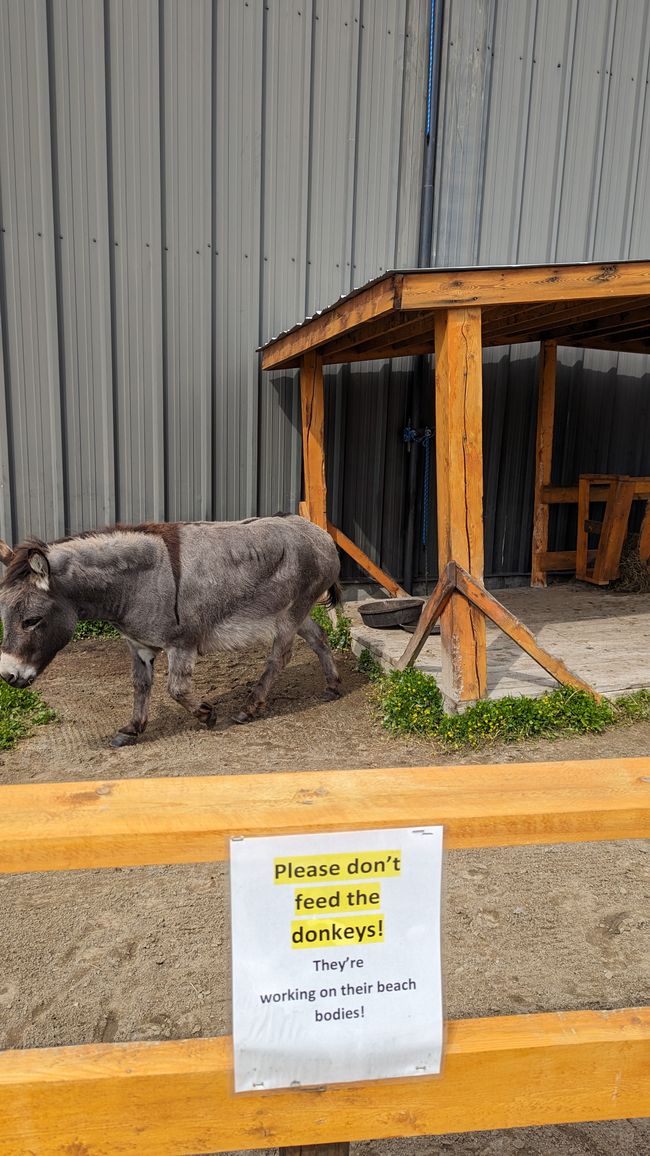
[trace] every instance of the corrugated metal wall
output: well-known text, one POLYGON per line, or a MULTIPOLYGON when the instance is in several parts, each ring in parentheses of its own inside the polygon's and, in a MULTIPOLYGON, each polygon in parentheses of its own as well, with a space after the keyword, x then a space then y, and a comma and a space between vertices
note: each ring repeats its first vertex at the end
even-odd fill
MULTIPOLYGON (((296 506, 300 496, 299 411, 295 375, 261 379, 256 348, 263 339, 390 265, 412 262, 417 247, 422 123, 426 81, 428 4, 421 0, 27 0, 0 0, 0 374, 0 534, 14 541, 29 532, 49 537, 118 519, 231 518, 296 506)), ((364 490, 359 524, 366 539, 379 534, 376 497, 365 492, 364 462, 356 479, 356 453, 345 454, 346 431, 361 423, 383 480, 382 456, 392 396, 387 370, 375 387, 368 380, 350 401, 341 376, 330 387, 330 432, 337 431, 331 464, 336 471, 348 456, 348 478, 364 490)), ((340 473, 333 498, 340 511, 347 486, 340 473)))
MULTIPOLYGON (((416 263, 428 53, 428 0, 0 0, 0 534, 12 541, 30 532, 47 537, 120 519, 227 518, 296 507, 300 494, 299 408, 295 373, 260 376, 257 344, 387 267, 416 263)), ((444 265, 650 256, 650 109, 647 101, 650 11, 644 0, 445 0, 432 264, 444 265)), ((336 369, 328 374, 328 465, 332 518, 393 573, 401 575, 405 476, 404 426, 410 362, 336 369)), ((557 481, 573 481, 581 468, 650 473, 650 414, 640 358, 562 353, 556 444, 557 481)), ((486 365, 487 574, 517 574, 529 568, 536 350, 519 347, 489 354, 486 365)), ((559 545, 570 531, 566 512, 554 528, 559 545)), ((435 572, 433 513, 428 568, 435 572)))

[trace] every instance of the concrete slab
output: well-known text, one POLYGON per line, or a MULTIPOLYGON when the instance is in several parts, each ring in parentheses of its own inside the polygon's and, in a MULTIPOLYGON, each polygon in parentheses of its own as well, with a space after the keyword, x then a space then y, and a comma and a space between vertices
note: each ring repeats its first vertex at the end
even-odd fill
MULTIPOLYGON (((528 627, 547 651, 563 660, 569 669, 602 694, 613 696, 641 688, 650 689, 650 595, 617 593, 571 582, 543 589, 518 588, 495 592, 495 596, 528 627)), ((496 699, 509 695, 539 696, 558 684, 497 628, 487 621, 488 669, 488 698, 496 699)), ((352 603, 346 609, 353 620, 352 637, 355 654, 367 648, 387 668, 393 666, 408 644, 410 635, 402 630, 372 630, 362 624, 356 604, 352 603)), ((440 637, 431 636, 419 656, 415 667, 435 676, 443 692, 440 637)))

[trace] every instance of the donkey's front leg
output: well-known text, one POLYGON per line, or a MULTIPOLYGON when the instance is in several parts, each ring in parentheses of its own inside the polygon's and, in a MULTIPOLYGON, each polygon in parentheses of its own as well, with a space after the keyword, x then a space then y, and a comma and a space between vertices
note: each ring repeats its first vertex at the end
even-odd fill
POLYGON ((212 704, 198 699, 191 692, 193 671, 196 658, 196 650, 189 650, 177 648, 171 648, 167 651, 168 665, 168 677, 167 684, 170 695, 191 714, 210 729, 216 725, 216 710, 212 704))
POLYGON ((154 663, 158 651, 134 643, 127 639, 128 644, 132 659, 132 671, 134 694, 133 719, 119 730, 111 741, 111 746, 120 747, 136 743, 138 737, 144 730, 147 724, 149 704, 154 676, 154 663))

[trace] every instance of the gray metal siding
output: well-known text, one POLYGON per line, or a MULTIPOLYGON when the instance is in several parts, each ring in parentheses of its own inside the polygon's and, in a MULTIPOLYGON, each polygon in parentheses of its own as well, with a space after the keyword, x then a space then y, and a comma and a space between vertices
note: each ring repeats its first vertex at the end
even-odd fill
POLYGON ((110 193, 109 245, 112 282, 113 386, 115 410, 116 514, 124 522, 165 518, 165 485, 161 229, 161 117, 159 31, 160 6, 153 0, 112 0, 108 7, 107 82, 109 89, 108 146, 110 193))
MULTIPOLYGON (((441 78, 440 121, 432 264, 452 265, 650 258, 650 103, 648 96, 650 53, 650 9, 644 0, 452 0, 446 4, 441 78)), ((641 356, 560 350, 553 481, 574 484, 580 471, 650 473, 648 359, 641 356)), ((532 515, 534 426, 536 414, 537 346, 523 345, 485 353, 485 429, 486 574, 523 574, 529 570, 532 515)), ((554 511, 552 525, 553 546, 567 549, 575 540, 575 509, 554 511)), ((429 565, 435 569, 434 520, 429 565)))
MULTIPOLYGON (((15 540, 31 532, 47 537, 119 519, 231 518, 297 507, 301 488, 299 395, 295 371, 261 375, 256 345, 386 268, 414 264, 418 248, 430 2, 420 0, 0 0, 0 535, 15 540)), ((445 0, 432 261, 433 265, 650 257, 650 10, 644 0, 445 0)), ((401 575, 406 462, 402 439, 412 361, 333 368, 327 372, 328 476, 331 518, 392 572, 401 575)), ((567 351, 560 353, 555 480, 573 482, 581 469, 650 473, 650 414, 643 358, 567 351)), ((521 573, 529 568, 537 350, 520 346, 488 352, 485 359, 486 571, 494 576, 521 573)), ((570 544, 576 514, 565 510, 553 516, 554 544, 570 544)), ((420 550, 418 572, 435 571, 434 491, 430 506, 428 563, 420 550)), ((432 423, 432 387, 424 399, 424 419, 432 423)))
POLYGON ((2 114, 0 118, 0 171, 3 175, 0 197, 3 259, 0 279, 6 423, 11 481, 10 522, 1 529, 16 534, 30 526, 47 535, 57 534, 64 521, 60 383, 59 374, 50 108, 48 85, 48 54, 45 4, 40 0, 6 0, 0 8, 0 90, 2 94, 2 114))
MULTIPOLYGON (((107 175, 104 16, 101 0, 55 0, 49 32, 52 67, 49 72, 54 176, 54 247, 56 262, 59 367, 62 386, 62 444, 65 508, 65 524, 85 527, 110 523, 115 518, 114 427, 111 321, 108 183, 107 175)), ((60 521, 56 531, 61 533, 65 527, 60 521)))

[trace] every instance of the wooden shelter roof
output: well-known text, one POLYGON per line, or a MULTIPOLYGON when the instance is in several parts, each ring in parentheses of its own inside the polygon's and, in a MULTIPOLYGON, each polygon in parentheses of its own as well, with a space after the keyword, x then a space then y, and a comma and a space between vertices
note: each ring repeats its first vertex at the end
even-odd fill
POLYGON ((449 269, 406 269, 390 271, 349 293, 330 306, 262 346, 262 367, 266 370, 299 366, 305 354, 317 352, 324 364, 339 363, 434 353, 434 314, 454 306, 480 306, 483 347, 552 340, 562 345, 650 354, 650 260, 625 262, 449 269))

